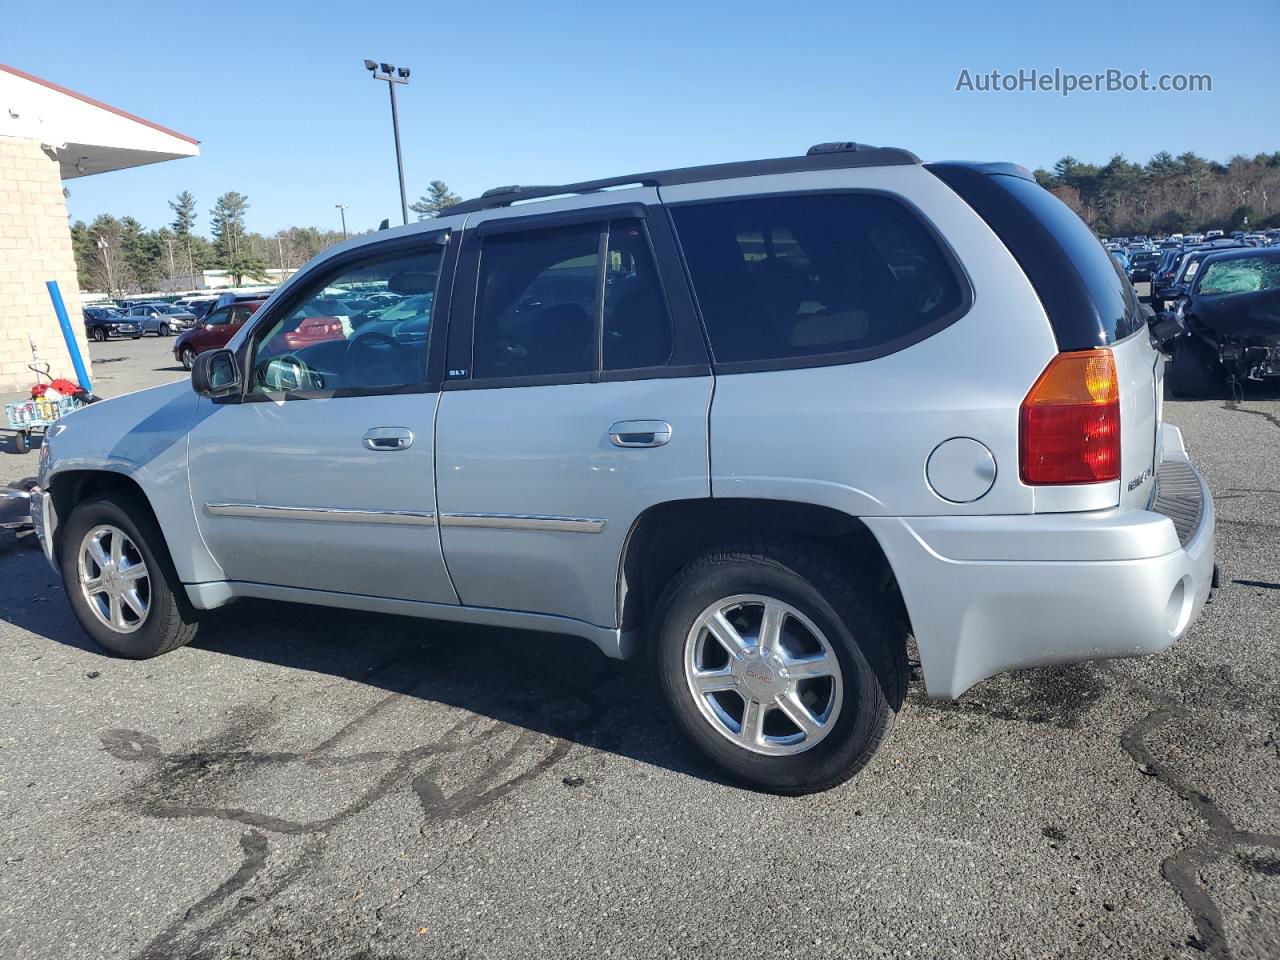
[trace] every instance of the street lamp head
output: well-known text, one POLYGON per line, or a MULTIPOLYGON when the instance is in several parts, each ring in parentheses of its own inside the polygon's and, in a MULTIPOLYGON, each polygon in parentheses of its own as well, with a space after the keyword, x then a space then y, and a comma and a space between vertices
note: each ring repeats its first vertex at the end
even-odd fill
POLYGON ((400 77, 406 79, 410 76, 410 69, 407 67, 399 67, 397 72, 400 77))
POLYGON ((374 72, 377 68, 377 64, 373 61, 366 58, 363 62, 365 69, 374 72))
POLYGON ((384 62, 379 64, 379 67, 382 73, 389 75, 393 74, 395 68, 391 65, 384 62))

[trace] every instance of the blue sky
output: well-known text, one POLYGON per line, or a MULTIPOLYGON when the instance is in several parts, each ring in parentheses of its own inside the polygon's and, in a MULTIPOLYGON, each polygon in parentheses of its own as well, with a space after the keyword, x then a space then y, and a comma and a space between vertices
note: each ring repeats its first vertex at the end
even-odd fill
POLYGON ((498 184, 563 182, 657 168, 799 153, 814 142, 842 139, 908 147, 926 159, 991 159, 1046 166, 1064 154, 1104 162, 1116 150, 1143 162, 1160 149, 1193 150, 1215 159, 1280 149, 1280 2, 1273 0, 1124 2, 988 3, 733 2, 457 3, 259 0, 206 3, 63 0, 9 5, 0 37, 1 61, 200 139, 201 157, 70 181, 72 218, 132 214, 152 228, 169 221, 168 199, 187 188, 198 197, 202 233, 215 196, 232 188, 250 196, 249 228, 269 233, 292 224, 337 228, 340 201, 354 230, 397 218, 399 204, 386 85, 369 79, 360 63, 366 57, 412 67, 412 82, 398 91, 410 200, 438 178, 466 197, 498 184), (1106 70, 1212 74, 1213 93, 956 93, 959 71, 1055 69, 1080 73, 1106 70))

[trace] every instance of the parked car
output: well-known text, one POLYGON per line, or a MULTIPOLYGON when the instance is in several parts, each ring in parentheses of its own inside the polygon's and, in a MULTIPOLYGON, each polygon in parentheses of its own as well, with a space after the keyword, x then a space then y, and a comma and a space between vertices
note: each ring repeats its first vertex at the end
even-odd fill
POLYGON ((167 303, 153 302, 146 304, 137 304, 129 308, 127 316, 134 319, 141 327, 144 332, 166 337, 187 329, 195 322, 195 314, 167 303))
POLYGON ((186 370, 191 370, 196 357, 203 352, 225 346, 265 300, 237 302, 213 311, 176 339, 173 348, 174 357, 186 370))
POLYGON ((261 290, 250 292, 227 291, 218 295, 210 311, 236 303, 262 301, 268 298, 275 290, 261 290))
POLYGON ((1265 380, 1280 377, 1280 249, 1247 247, 1210 253, 1202 259, 1188 287, 1180 292, 1175 310, 1165 312, 1152 326, 1159 343, 1172 354, 1168 375, 1169 388, 1178 396, 1196 398, 1208 396, 1231 380, 1240 382, 1265 380))
POLYGON ((96 341, 103 342, 114 336, 127 336, 133 339, 139 339, 143 334, 139 324, 113 308, 94 306, 86 306, 82 311, 87 336, 96 341))
POLYGON ((197 321, 202 319, 216 306, 217 297, 192 297, 177 301, 174 305, 196 316, 197 321))
POLYGON ((197 356, 190 381, 129 394, 69 414, 49 438, 33 502, 38 536, 83 628, 105 648, 134 659, 155 656, 192 640, 205 611, 246 596, 577 635, 617 658, 647 650, 665 702, 693 743, 733 778, 783 794, 825 789, 857 773, 883 742, 907 692, 909 637, 914 637, 928 694, 947 699, 1000 670, 1162 651, 1185 633, 1209 594, 1214 572, 1214 510, 1207 488, 1158 404, 1163 367, 1131 287, 1087 226, 1022 168, 1008 164, 924 163, 905 150, 839 143, 793 157, 633 175, 578 185, 492 191, 428 221, 351 240, 304 266, 224 347, 197 356), (419 298, 412 338, 367 325, 294 349, 279 341, 323 300, 359 286, 419 298), (530 293, 563 278, 571 295, 547 304, 530 293), (584 304, 571 292, 581 276, 591 277, 584 304))
POLYGON ((1149 286, 1152 281, 1153 276, 1164 254, 1154 251, 1140 250, 1130 256, 1131 265, 1129 277, 1135 287, 1142 285, 1141 292, 1149 292, 1149 286))
POLYGON ((1205 236, 1206 240, 1224 237, 1224 231, 1220 229, 1210 229, 1205 232, 1205 236))

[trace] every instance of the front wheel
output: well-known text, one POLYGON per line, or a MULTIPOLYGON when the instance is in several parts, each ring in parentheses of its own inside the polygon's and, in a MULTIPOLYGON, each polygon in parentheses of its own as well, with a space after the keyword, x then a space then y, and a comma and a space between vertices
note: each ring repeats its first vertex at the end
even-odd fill
POLYGON ((168 324, 160 324, 158 335, 164 337, 170 336, 170 328, 168 324))
POLYGON ((668 583, 655 609, 653 638, 659 684, 681 727, 712 761, 738 780, 777 793, 800 794, 827 789, 847 780, 867 764, 886 737, 905 695, 907 670, 905 635, 892 611, 864 585, 858 573, 833 552, 803 541, 768 540, 713 550, 690 563, 668 583))
POLYGON ((92 333, 93 340, 97 342, 104 342, 109 338, 104 327, 94 327, 92 333))
POLYGON ((1170 390, 1177 398, 1200 399, 1211 395, 1216 387, 1218 362, 1211 356, 1208 346, 1198 339, 1185 337, 1178 340, 1166 374, 1170 390))
POLYGON ((79 504, 71 513, 61 534, 59 558, 63 582, 73 611, 85 631, 104 648, 120 656, 135 659, 154 657, 188 643, 195 635, 198 625, 196 613, 187 601, 157 524, 138 497, 117 491, 95 496, 79 504))
POLYGON ((191 347, 184 347, 180 353, 180 361, 184 369, 188 371, 192 370, 196 353, 191 347))

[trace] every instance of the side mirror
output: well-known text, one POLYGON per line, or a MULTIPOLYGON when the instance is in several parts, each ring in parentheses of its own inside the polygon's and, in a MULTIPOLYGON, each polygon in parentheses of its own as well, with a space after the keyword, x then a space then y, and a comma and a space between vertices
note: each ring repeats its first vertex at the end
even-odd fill
POLYGON ((241 376, 235 354, 228 350, 218 350, 201 353, 195 358, 191 374, 192 388, 197 394, 215 399, 231 396, 239 393, 241 388, 241 376))

